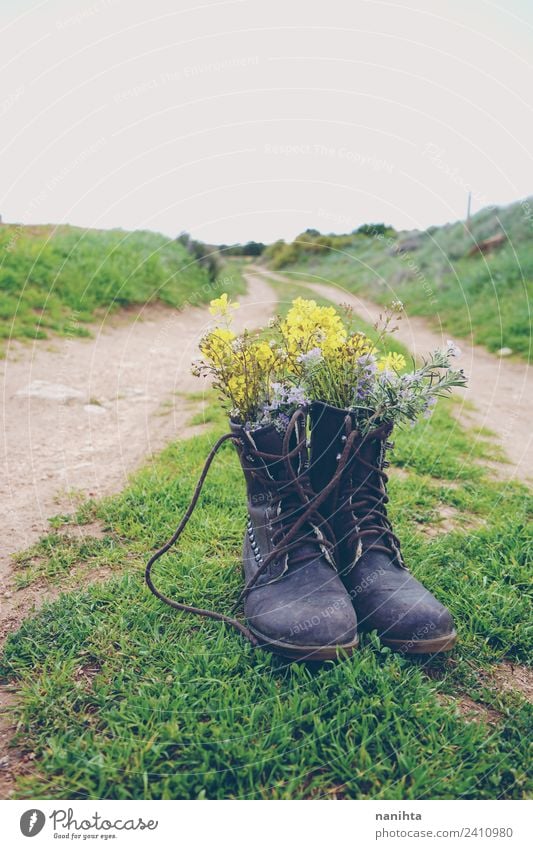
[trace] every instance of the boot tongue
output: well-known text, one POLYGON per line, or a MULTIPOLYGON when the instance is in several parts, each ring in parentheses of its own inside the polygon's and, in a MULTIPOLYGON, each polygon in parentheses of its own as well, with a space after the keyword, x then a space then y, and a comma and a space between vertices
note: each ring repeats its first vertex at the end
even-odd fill
MULTIPOLYGON (((287 480, 288 476, 288 471, 285 463, 283 459, 283 447, 284 435, 277 430, 274 426, 269 426, 250 432, 248 435, 250 439, 259 452, 263 454, 269 454, 275 457, 271 460, 266 457, 262 458, 269 475, 276 481, 287 480)), ((295 448, 297 435, 292 435, 290 440, 289 451, 295 448)), ((293 467, 297 475, 298 473, 299 459, 296 455, 293 459, 293 467)))
POLYGON ((352 468, 352 480, 359 485, 363 485, 369 483, 375 486, 380 486, 380 477, 374 469, 381 469, 384 459, 384 442, 380 439, 367 437, 360 445, 357 451, 357 458, 365 463, 354 461, 352 468))
MULTIPOLYGON (((283 452, 283 435, 272 425, 259 430, 251 432, 250 435, 256 448, 263 453, 281 456, 283 452)), ((262 458, 269 473, 275 481, 286 481, 288 477, 288 472, 283 459, 270 461, 266 458, 262 458)), ((286 496, 282 497, 282 510, 286 511, 296 519, 302 509, 302 505, 298 496, 294 491, 289 491, 286 496)), ((299 558, 316 557, 317 552, 316 544, 303 540, 298 549, 299 558)), ((299 475, 299 466, 304 466, 306 457, 296 454, 292 461, 295 473, 299 475)), ((289 451, 295 448, 299 434, 293 434, 290 441, 289 451)), ((310 525, 306 522, 301 531, 302 535, 310 531, 310 525)), ((289 553, 289 563, 293 553, 289 553)), ((301 453, 306 453, 304 448, 301 453)))
MULTIPOLYGON (((350 469, 350 488, 353 502, 366 502, 366 507, 361 509, 359 520, 362 527, 365 528, 365 515, 372 512, 375 499, 379 497, 376 490, 380 490, 384 493, 384 484, 378 470, 382 470, 385 457, 386 441, 391 429, 382 427, 367 435, 356 447, 350 469)), ((365 535, 365 545, 379 542, 383 543, 383 533, 376 529, 375 533, 365 535)), ((381 525, 378 516, 380 511, 378 507, 371 520, 372 524, 381 525)))

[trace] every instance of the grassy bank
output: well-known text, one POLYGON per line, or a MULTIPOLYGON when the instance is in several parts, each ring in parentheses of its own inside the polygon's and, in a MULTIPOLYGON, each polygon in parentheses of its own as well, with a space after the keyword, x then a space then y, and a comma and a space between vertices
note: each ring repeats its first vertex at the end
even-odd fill
POLYGON ((97 313, 157 300, 174 307, 181 307, 188 302, 204 303, 224 291, 244 291, 240 274, 233 277, 223 267, 216 281, 210 280, 207 272, 187 251, 183 245, 160 234, 138 231, 133 232, 85 230, 68 226, 41 226, 1 225, 0 230, 0 339, 15 338, 44 338, 51 332, 72 335, 89 335, 88 323, 92 321, 97 313))
MULTIPOLYGON (((192 439, 174 443, 135 477, 121 495, 81 506, 77 521, 104 523, 104 538, 83 540, 68 532, 73 517, 58 517, 55 531, 22 557, 17 566, 19 584, 38 581, 62 586, 66 594, 31 618, 8 641, 0 672, 20 693, 18 746, 36 752, 35 769, 18 782, 17 796, 29 798, 343 798, 403 799, 524 797, 528 792, 527 757, 531 710, 522 695, 499 688, 492 673, 505 659, 523 665, 531 656, 531 633, 528 629, 527 568, 531 547, 526 528, 527 494, 519 485, 490 482, 478 461, 495 453, 486 437, 476 438, 455 424, 450 403, 444 403, 431 421, 399 433, 393 458, 404 473, 391 476, 392 515, 413 572, 451 608, 459 629, 460 645, 449 658, 428 663, 395 656, 371 634, 350 660, 314 667, 286 663, 265 651, 255 650, 224 625, 181 615, 160 604, 143 586, 143 566, 148 552, 167 539, 185 508, 209 446, 226 425, 216 408, 207 408, 208 430, 192 439), (84 579, 106 570, 107 581, 81 589, 84 579)), ((228 611, 241 585, 239 559, 245 514, 243 481, 234 452, 228 445, 210 473, 203 499, 186 533, 181 555, 172 552, 158 569, 157 580, 167 592, 190 603, 228 611)))
POLYGON ((268 248, 264 256, 269 265, 299 278, 333 282, 380 303, 390 302, 394 297, 401 298, 410 313, 427 316, 455 336, 467 336, 472 332, 475 341, 494 351, 507 347, 526 360, 530 358, 532 333, 531 306, 533 295, 533 252, 531 206, 524 202, 501 209, 493 208, 484 210, 473 217, 467 230, 462 222, 421 231, 397 233, 391 230, 330 237, 303 234, 291 244, 278 243, 268 248), (475 247, 498 235, 504 236, 502 243, 484 255, 475 247))

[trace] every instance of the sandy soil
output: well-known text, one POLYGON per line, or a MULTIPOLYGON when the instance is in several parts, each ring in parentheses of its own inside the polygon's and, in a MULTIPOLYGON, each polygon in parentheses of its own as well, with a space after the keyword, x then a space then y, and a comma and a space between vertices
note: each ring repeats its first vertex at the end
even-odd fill
MULTIPOLYGON (((35 342, 31 347, 12 342, 6 360, 0 363, 2 394, 2 429, 0 495, 0 520, 3 530, 0 552, 4 566, 10 554, 28 546, 46 529, 48 517, 73 508, 80 493, 97 497, 124 487, 129 473, 145 459, 181 433, 190 412, 184 398, 177 394, 202 391, 203 383, 190 374, 190 362, 197 354, 197 344, 210 318, 207 308, 188 308, 181 312, 155 305, 112 318, 94 330, 94 339, 69 338, 35 342)), ((249 276, 249 290, 235 314, 235 327, 258 326, 275 310, 277 301, 269 284, 256 276, 249 276)))
MULTIPOLYGON (((152 306, 114 316, 94 330, 94 337, 40 341, 30 346, 11 343, 6 360, 0 364, 2 379, 2 431, 0 493, 0 520, 3 530, 0 548, 0 646, 8 633, 45 600, 57 594, 57 589, 35 585, 15 592, 11 584, 12 555, 36 541, 48 528, 48 518, 59 513, 75 511, 81 497, 99 497, 122 489, 134 469, 178 435, 188 435, 187 423, 194 409, 183 393, 200 392, 205 384, 190 374, 190 363, 197 354, 197 344, 211 318, 207 309, 189 307, 181 312, 158 306, 152 306)), ((248 275, 248 291, 234 317, 235 328, 259 326, 276 309, 277 299, 268 283, 254 275, 248 275)), ((81 535, 98 536, 100 528, 84 526, 78 529, 81 535)))
MULTIPOLYGON (((456 411, 466 425, 487 428, 495 433, 508 459, 508 464, 493 464, 493 468, 498 477, 520 479, 529 483, 533 480, 533 369, 525 364, 498 357, 466 340, 458 340, 461 356, 457 364, 464 369, 469 378, 469 389, 456 395, 467 403, 456 411)), ((414 355, 422 355, 444 345, 450 336, 445 329, 437 330, 430 328, 426 319, 407 315, 400 323, 400 328, 396 335, 414 355)), ((362 318, 372 324, 379 318, 380 307, 373 303, 348 293, 340 287, 327 284, 320 284, 299 279, 297 283, 303 283, 316 293, 337 303, 349 303, 362 318)), ((267 272, 266 277, 281 280, 286 278, 267 272)))

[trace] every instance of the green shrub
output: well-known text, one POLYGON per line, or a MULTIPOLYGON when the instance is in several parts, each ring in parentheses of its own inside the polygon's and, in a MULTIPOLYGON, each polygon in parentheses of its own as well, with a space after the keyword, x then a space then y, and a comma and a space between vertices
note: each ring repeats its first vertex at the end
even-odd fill
POLYGON ((288 268, 301 275, 338 283, 350 291, 360 293, 380 303, 389 302, 395 297, 402 300, 411 314, 426 315, 442 324, 451 335, 468 336, 473 332, 474 339, 492 351, 507 347, 525 359, 529 359, 532 334, 530 306, 533 293, 533 200, 520 202, 502 209, 491 207, 473 216, 467 228, 463 222, 398 234, 384 225, 363 225, 353 234, 312 238, 308 231, 291 244, 277 243, 266 249, 264 256, 272 268, 288 268), (508 237, 502 247, 484 255, 475 250, 477 244, 500 233, 508 237), (398 242, 404 247, 397 250, 398 242))
POLYGON ((71 335, 87 335, 87 328, 82 325, 92 320, 97 309, 110 309, 157 300, 174 307, 180 307, 189 300, 198 303, 205 302, 221 293, 216 279, 219 269, 203 246, 193 255, 183 243, 152 232, 99 231, 63 226, 26 227, 21 225, 2 225, 0 229, 0 295, 0 338, 18 337, 43 338, 50 330, 71 335))

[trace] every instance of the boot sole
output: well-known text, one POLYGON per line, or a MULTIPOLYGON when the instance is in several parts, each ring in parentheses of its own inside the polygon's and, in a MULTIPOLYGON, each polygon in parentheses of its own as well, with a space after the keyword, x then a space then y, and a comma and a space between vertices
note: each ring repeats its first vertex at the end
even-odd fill
POLYGON ((404 654, 426 654, 430 655, 449 651, 454 648, 457 642, 457 634, 455 630, 449 634, 438 638, 427 640, 406 640, 388 639, 380 636, 380 640, 383 645, 404 654))
POLYGON ((292 660, 300 660, 317 661, 334 660, 339 657, 338 653, 341 651, 350 656, 359 645, 359 640, 358 636, 352 643, 327 646, 302 646, 273 640, 267 637, 256 630, 248 626, 250 631, 257 637, 260 646, 292 660))

